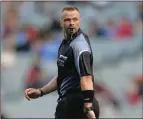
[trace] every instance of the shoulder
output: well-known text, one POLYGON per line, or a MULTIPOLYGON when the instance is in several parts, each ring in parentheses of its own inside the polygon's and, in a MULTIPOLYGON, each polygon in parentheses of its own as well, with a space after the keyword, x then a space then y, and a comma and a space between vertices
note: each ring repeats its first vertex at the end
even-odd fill
POLYGON ((90 48, 87 40, 89 39, 85 38, 88 36, 82 33, 80 35, 71 42, 71 44, 70 44, 74 52, 80 52, 89 51, 90 53, 90 48))

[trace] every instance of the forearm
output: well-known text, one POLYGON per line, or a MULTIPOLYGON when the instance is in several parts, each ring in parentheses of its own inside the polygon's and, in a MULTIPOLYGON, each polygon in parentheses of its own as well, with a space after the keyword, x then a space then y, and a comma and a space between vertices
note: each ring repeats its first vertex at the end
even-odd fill
POLYGON ((81 89, 84 90, 93 90, 93 85, 92 76, 84 76, 82 77, 81 78, 81 89))
POLYGON ((41 88, 42 92, 43 90, 44 95, 54 92, 56 89, 57 91, 57 79, 58 75, 54 77, 48 84, 41 88))
MULTIPOLYGON (((88 91, 91 90, 89 91, 94 90, 92 78, 92 76, 84 76, 82 77, 81 78, 81 87, 82 91, 88 91)), ((92 105, 92 103, 84 103, 85 107, 91 107, 92 105)))

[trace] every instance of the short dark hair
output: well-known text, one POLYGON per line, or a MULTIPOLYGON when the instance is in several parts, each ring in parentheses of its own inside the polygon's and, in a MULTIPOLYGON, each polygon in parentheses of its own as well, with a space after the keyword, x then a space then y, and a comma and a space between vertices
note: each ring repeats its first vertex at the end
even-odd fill
POLYGON ((65 6, 62 11, 62 12, 67 11, 74 11, 75 10, 79 12, 78 8, 73 6, 65 6))

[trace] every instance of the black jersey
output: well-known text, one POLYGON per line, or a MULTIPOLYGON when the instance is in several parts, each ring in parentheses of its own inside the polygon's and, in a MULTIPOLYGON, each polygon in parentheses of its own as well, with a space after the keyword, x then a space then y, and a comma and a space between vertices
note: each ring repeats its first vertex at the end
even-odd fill
POLYGON ((80 79, 82 76, 86 76, 89 75, 93 76, 93 56, 89 40, 86 34, 84 34, 79 28, 79 31, 75 34, 73 35, 72 39, 64 39, 61 44, 59 48, 58 55, 57 63, 58 69, 58 79, 57 77, 58 92, 60 96, 64 96, 70 90, 76 89, 80 89, 80 79))

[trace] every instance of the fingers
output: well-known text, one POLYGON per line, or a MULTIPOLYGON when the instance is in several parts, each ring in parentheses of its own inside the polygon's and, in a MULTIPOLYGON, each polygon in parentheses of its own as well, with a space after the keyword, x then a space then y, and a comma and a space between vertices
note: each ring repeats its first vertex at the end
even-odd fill
POLYGON ((29 95, 35 92, 34 90, 30 90, 26 93, 29 95))
POLYGON ((28 98, 26 99, 30 101, 30 96, 29 98, 28 92, 32 90, 32 88, 28 88, 30 89, 26 89, 25 92, 25 97, 28 98))
POLYGON ((30 101, 30 99, 27 93, 28 93, 28 89, 27 91, 26 89, 25 94, 26 99, 30 101))
POLYGON ((87 115, 88 119, 96 119, 96 117, 93 111, 89 111, 87 115))

